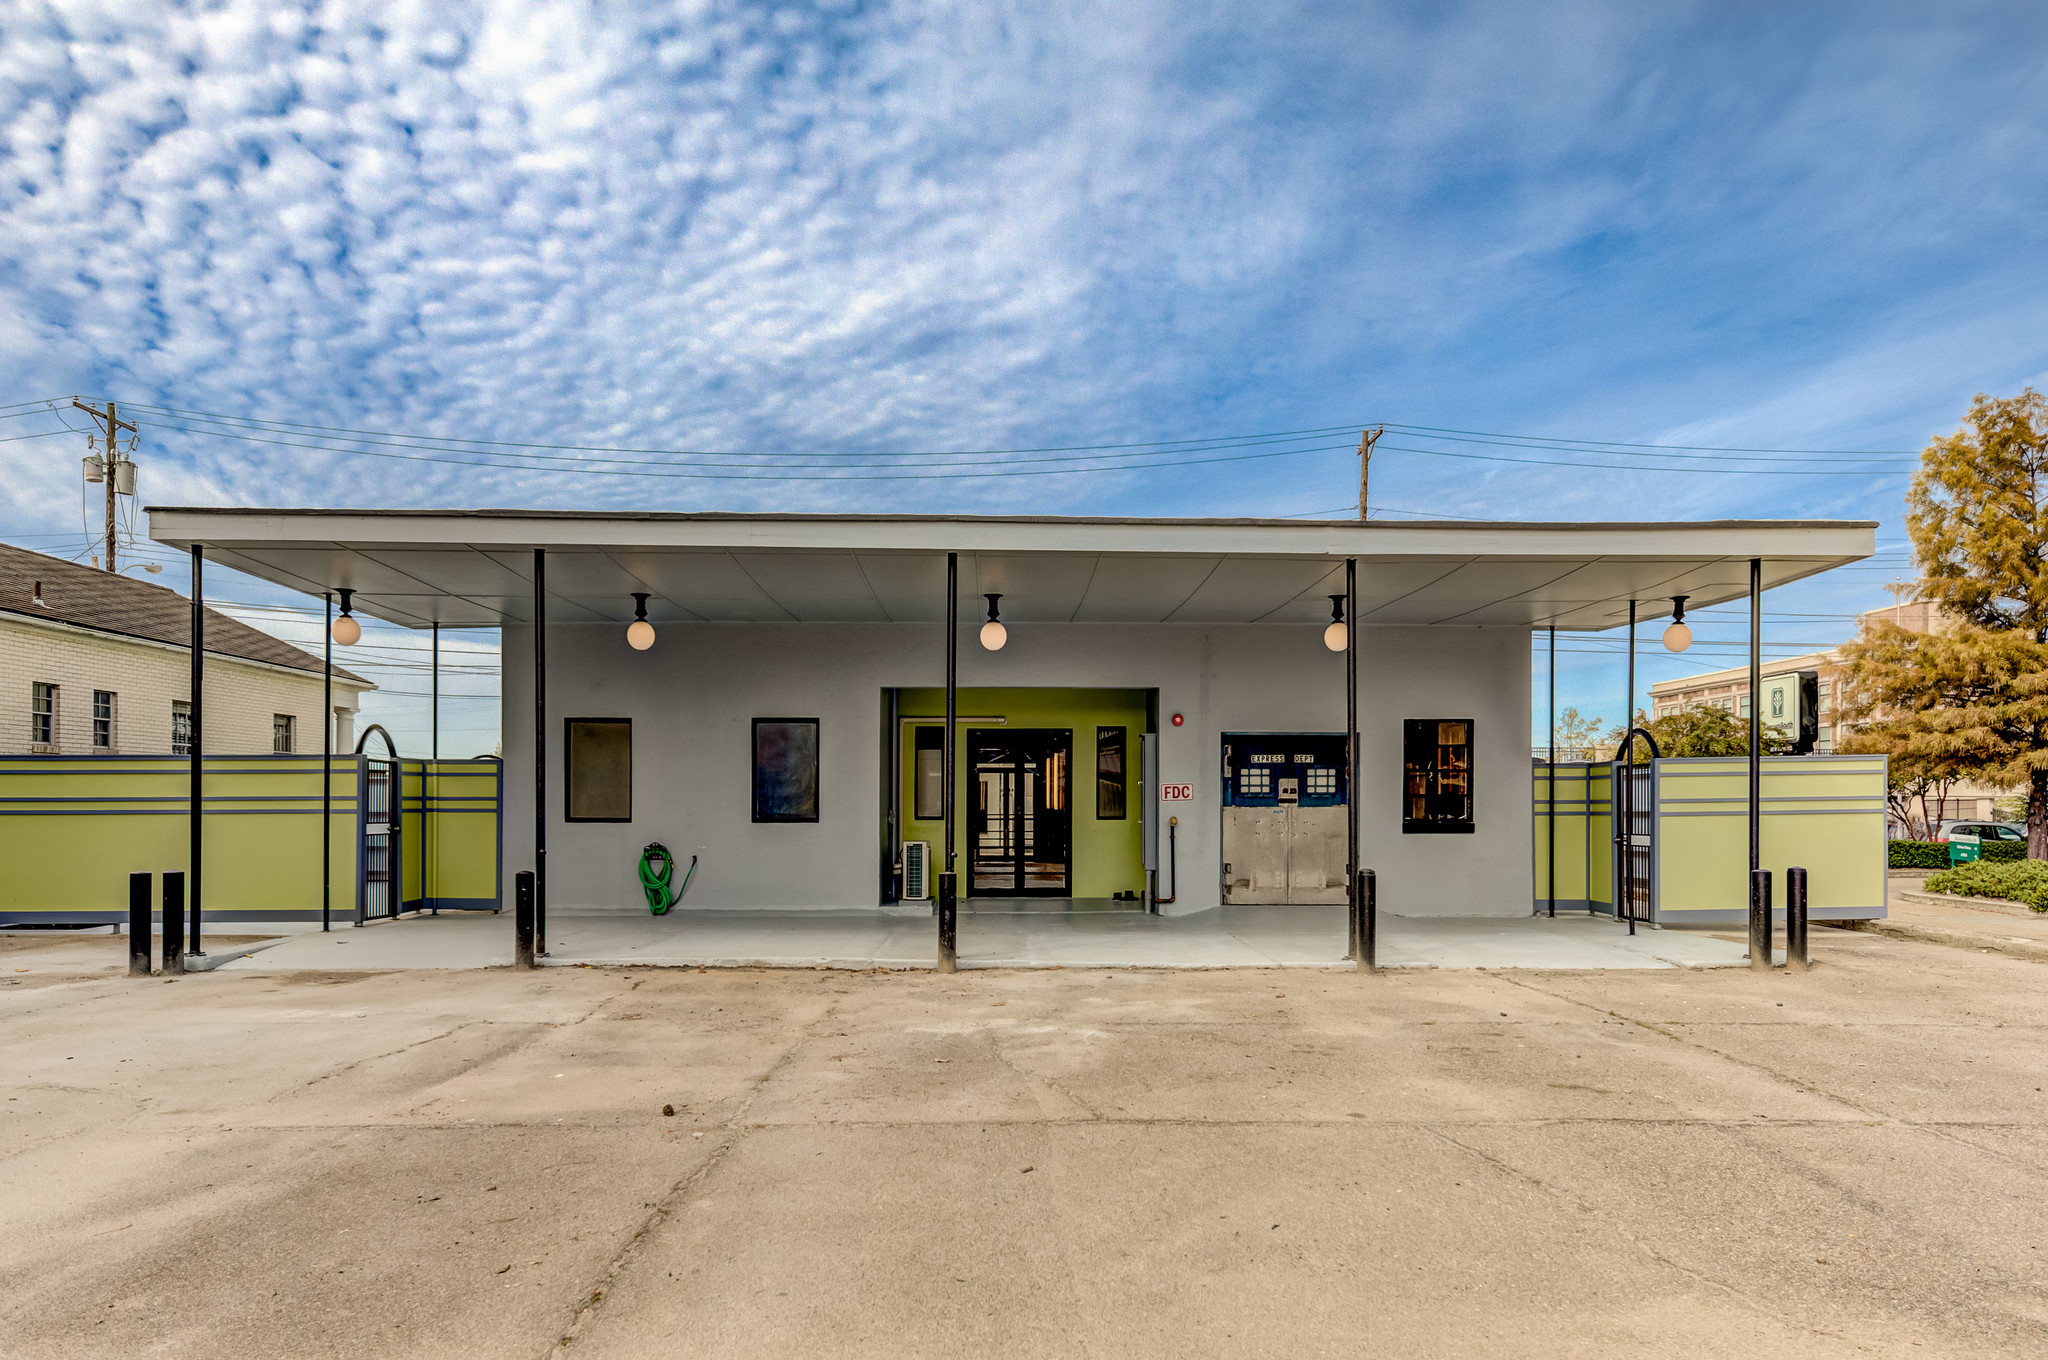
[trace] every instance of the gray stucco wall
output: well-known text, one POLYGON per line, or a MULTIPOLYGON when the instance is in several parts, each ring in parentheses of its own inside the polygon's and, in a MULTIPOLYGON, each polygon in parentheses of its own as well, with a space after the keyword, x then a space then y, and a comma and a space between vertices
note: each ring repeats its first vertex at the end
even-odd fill
MULTIPOLYGON (((651 652, 632 652, 620 626, 549 626, 549 911, 645 911, 635 876, 640 848, 659 839, 683 862, 701 855, 689 907, 871 908, 877 902, 881 770, 880 701, 883 688, 943 685, 943 630, 935 624, 664 624, 651 652), (562 821, 562 721, 573 716, 634 719, 634 822, 572 825, 562 821), (755 825, 750 821, 751 719, 813 716, 821 720, 821 820, 813 825, 755 825)), ((1521 916, 1531 910, 1530 635, 1522 629, 1362 629, 1360 633, 1361 826, 1364 864, 1378 870, 1382 908, 1403 915, 1521 916), (1471 718, 1476 725, 1475 835, 1406 837, 1400 833, 1401 723, 1404 718, 1471 718)), ((1198 801, 1180 809, 1178 912, 1215 908, 1220 898, 1219 748, 1223 731, 1342 731, 1344 658, 1323 648, 1320 628, 1168 625, 1014 625, 1003 653, 984 653, 971 626, 961 628, 960 685, 1157 688, 1160 701, 1163 781, 1194 783, 1198 801)), ((507 627, 502 632, 506 882, 532 863, 532 629, 507 627)))

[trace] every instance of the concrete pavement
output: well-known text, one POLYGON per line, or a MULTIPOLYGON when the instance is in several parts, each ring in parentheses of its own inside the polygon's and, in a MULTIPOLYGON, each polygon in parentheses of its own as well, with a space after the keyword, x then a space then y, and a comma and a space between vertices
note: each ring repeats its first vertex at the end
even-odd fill
POLYGON ((0 1332, 10 1356, 891 1356, 1014 1355, 2021 1356, 2048 1350, 2048 1277, 2038 1225, 2048 1069, 2037 963, 1864 934, 1816 930, 1813 974, 1756 976, 1744 970, 1277 972, 981 971, 957 975, 556 968, 539 972, 219 972, 172 982, 38 968, 9 940, 0 999, 0 1194, 10 1230, 0 1239, 0 1332))

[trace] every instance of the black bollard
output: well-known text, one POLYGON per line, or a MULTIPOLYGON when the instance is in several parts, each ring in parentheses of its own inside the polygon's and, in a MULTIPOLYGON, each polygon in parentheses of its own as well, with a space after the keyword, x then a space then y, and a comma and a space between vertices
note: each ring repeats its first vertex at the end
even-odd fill
POLYGON ((1792 971, 1807 971, 1810 961, 1808 951, 1808 871, 1802 867, 1790 867, 1787 874, 1786 949, 1786 967, 1792 971))
POLYGON ((957 970, 957 872, 946 872, 938 876, 938 927, 937 972, 951 973, 957 970))
POLYGON ((535 874, 531 871, 520 871, 515 874, 515 969, 531 969, 535 968, 535 874))
POLYGON ((164 973, 171 975, 184 974, 185 874, 179 870, 163 873, 161 897, 161 923, 162 937, 161 954, 164 973))
POLYGON ((1361 881, 1359 893, 1363 906, 1363 947, 1362 966, 1369 971, 1377 971, 1377 945, 1376 872, 1371 869, 1360 870, 1361 881))
POLYGON ((1751 872, 1748 930, 1751 969, 1769 971, 1772 967, 1772 894, 1771 871, 1758 869, 1751 872))
POLYGON ((149 976, 151 972, 152 942, 152 875, 145 871, 130 874, 129 909, 129 976, 149 976))

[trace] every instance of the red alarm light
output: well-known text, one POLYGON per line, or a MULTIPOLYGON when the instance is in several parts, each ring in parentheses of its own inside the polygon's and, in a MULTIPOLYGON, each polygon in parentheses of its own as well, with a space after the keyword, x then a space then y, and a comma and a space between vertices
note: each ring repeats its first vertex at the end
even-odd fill
POLYGON ((1171 724, 1176 727, 1182 726, 1184 722, 1183 714, 1176 713, 1171 716, 1171 724))

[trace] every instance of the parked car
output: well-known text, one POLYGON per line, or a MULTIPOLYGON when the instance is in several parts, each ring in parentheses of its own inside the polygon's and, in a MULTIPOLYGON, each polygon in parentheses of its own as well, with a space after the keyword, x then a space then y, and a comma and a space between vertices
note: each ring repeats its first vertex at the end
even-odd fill
POLYGON ((1977 835, 1983 842, 2000 841, 2024 842, 2026 838, 2026 828, 2024 823, 2011 823, 1968 821, 1945 821, 1940 824, 1938 840, 1948 841, 1956 834, 1977 835))

